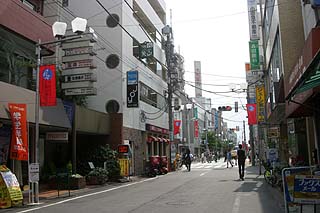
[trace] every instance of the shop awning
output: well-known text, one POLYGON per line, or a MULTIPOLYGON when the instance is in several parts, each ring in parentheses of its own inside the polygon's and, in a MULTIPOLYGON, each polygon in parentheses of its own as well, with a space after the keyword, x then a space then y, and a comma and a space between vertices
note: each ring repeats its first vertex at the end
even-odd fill
MULTIPOLYGON (((7 119, 11 120, 8 112, 8 103, 23 103, 27 104, 27 121, 35 124, 35 92, 27 89, 6 83, 0 81, 0 118, 7 119)), ((40 107, 39 112, 39 123, 45 125, 60 127, 71 129, 71 125, 63 105, 61 99, 57 99, 57 105, 49 107, 40 107)))
POLYGON ((320 86, 320 52, 319 50, 317 54, 314 58, 312 62, 308 67, 307 69, 303 74, 295 86, 287 96, 286 99, 289 100, 295 95, 306 91, 313 88, 320 86))
POLYGON ((153 142, 157 142, 158 140, 158 138, 153 136, 148 136, 147 142, 149 143, 153 142))
POLYGON ((168 139, 164 138, 164 142, 169 143, 170 143, 170 139, 168 139))

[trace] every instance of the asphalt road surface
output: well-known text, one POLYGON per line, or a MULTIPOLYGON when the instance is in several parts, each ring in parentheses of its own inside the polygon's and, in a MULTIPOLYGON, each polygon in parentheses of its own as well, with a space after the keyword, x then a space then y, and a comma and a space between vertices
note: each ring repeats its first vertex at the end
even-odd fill
POLYGON ((191 172, 187 172, 185 167, 178 171, 165 175, 125 184, 106 189, 102 188, 90 193, 54 201, 40 205, 16 210, 15 212, 34 212, 57 213, 66 213, 70 212, 83 213, 91 212, 96 213, 100 212, 121 213, 180 213, 245 213, 284 213, 281 196, 275 196, 276 191, 264 182, 263 176, 257 176, 257 169, 249 166, 245 174, 245 181, 239 180, 237 167, 230 168, 226 168, 226 164, 222 160, 216 163, 195 163, 192 165, 191 172))

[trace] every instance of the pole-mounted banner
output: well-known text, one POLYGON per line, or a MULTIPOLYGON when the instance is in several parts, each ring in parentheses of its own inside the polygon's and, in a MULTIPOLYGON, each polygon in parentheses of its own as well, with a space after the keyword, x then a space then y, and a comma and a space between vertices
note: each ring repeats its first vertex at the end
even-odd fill
POLYGON ((43 65, 45 66, 40 66, 40 70, 39 77, 40 81, 39 84, 40 102, 40 106, 55 106, 57 105, 56 98, 56 69, 55 65, 43 65))

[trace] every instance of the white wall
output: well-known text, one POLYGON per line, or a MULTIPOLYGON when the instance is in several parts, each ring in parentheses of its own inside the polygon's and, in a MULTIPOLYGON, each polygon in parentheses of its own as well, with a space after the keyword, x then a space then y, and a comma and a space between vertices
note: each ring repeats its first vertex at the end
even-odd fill
MULTIPOLYGON (((120 104, 120 113, 124 113, 124 126, 137 129, 145 130, 145 123, 141 122, 140 115, 141 109, 147 112, 156 112, 158 109, 141 101, 139 103, 139 108, 126 108, 126 72, 130 70, 138 70, 139 74, 139 80, 156 91, 161 94, 167 89, 167 84, 158 76, 151 71, 142 63, 133 56, 132 38, 123 30, 118 26, 114 28, 109 28, 106 24, 106 20, 109 15, 103 9, 95 0, 78 0, 76 1, 69 1, 69 5, 68 9, 77 16, 88 19, 88 25, 94 29, 98 36, 98 44, 95 45, 97 56, 95 60, 97 64, 97 71, 98 81, 96 84, 98 91, 97 96, 92 96, 88 97, 88 108, 102 112, 106 112, 105 107, 108 101, 114 99, 120 104), (109 54, 116 54, 120 56, 120 65, 114 69, 107 68, 105 61, 109 54)), ((134 37, 140 42, 149 40, 133 16, 132 10, 121 0, 101 0, 101 2, 110 13, 116 13, 120 18, 121 25, 134 37)), ((158 120, 146 120, 146 122, 164 128, 168 128, 168 117, 166 112, 158 120)), ((161 23, 160 19, 156 15, 154 11, 145 11, 152 18, 149 18, 157 24, 161 23)), ((165 56, 162 50, 156 49, 157 58, 164 62, 165 56)), ((144 9, 151 10, 152 8, 147 1, 143 1, 140 6, 144 9)), ((155 25, 161 29, 161 25, 155 25)), ((128 1, 132 6, 132 1, 128 1)), ((158 116, 151 115, 153 118, 158 116)))

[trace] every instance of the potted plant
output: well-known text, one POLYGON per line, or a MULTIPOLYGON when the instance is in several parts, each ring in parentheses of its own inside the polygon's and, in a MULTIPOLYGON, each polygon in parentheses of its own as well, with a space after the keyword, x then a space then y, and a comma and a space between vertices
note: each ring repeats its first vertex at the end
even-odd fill
POLYGON ((89 172, 86 178, 88 186, 89 185, 100 185, 105 184, 108 180, 108 171, 100 167, 97 167, 95 168, 89 172))

